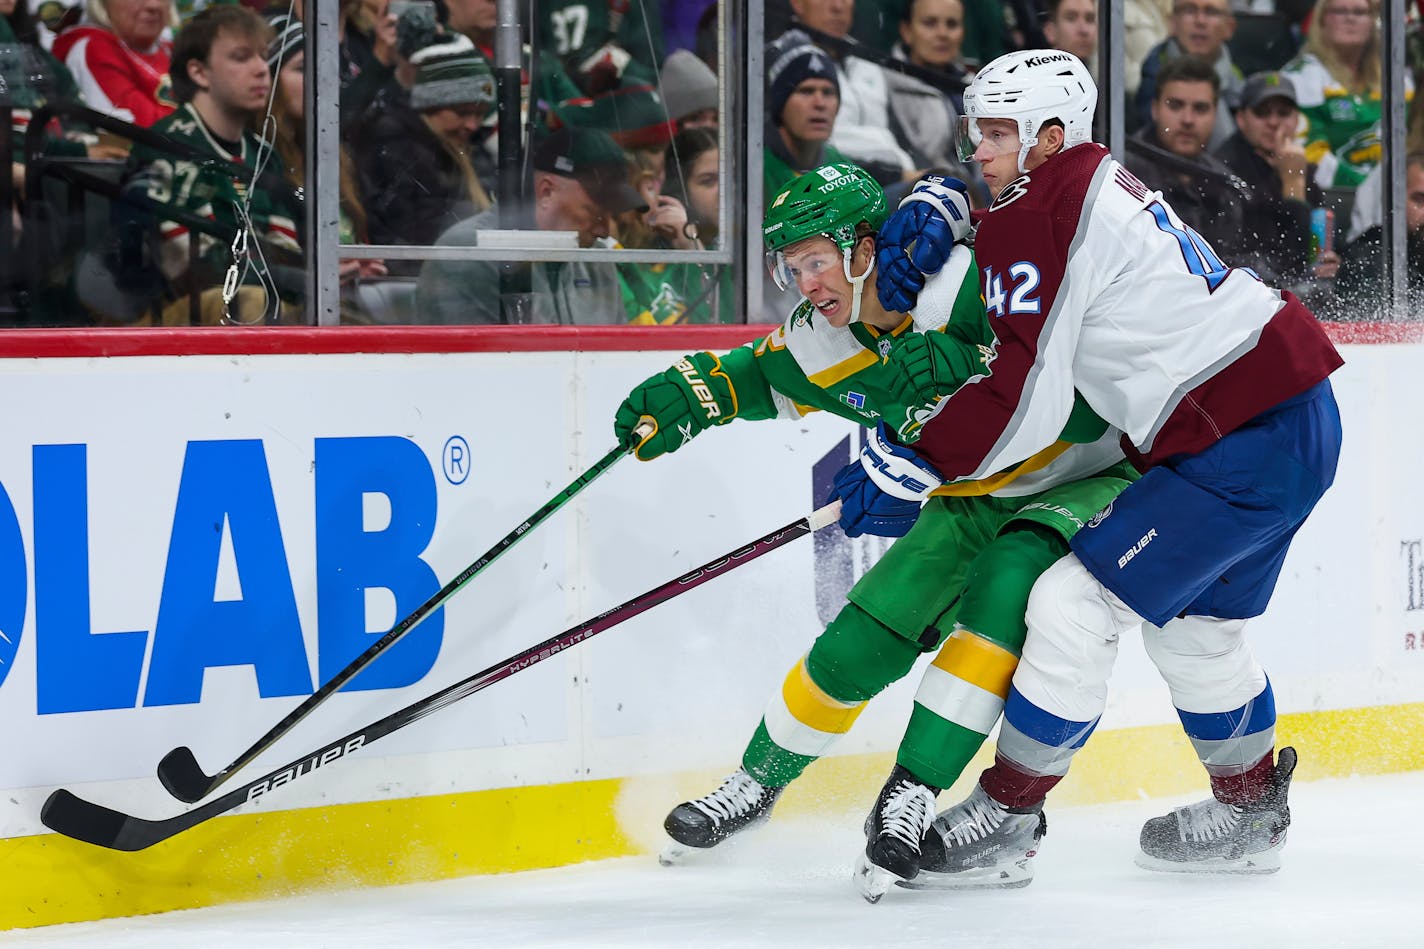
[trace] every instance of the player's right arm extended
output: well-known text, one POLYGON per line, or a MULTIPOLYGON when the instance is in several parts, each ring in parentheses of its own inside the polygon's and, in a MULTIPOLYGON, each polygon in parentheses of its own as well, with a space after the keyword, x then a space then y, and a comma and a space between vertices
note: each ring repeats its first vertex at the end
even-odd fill
POLYGON ((778 413, 769 384, 758 365, 749 344, 719 356, 707 351, 688 354, 668 369, 653 375, 635 387, 615 412, 614 430, 619 443, 629 446, 640 460, 646 461, 677 450, 702 431, 737 419, 758 420, 776 417, 778 413), (632 433, 643 417, 653 420, 653 432, 639 441, 632 433))

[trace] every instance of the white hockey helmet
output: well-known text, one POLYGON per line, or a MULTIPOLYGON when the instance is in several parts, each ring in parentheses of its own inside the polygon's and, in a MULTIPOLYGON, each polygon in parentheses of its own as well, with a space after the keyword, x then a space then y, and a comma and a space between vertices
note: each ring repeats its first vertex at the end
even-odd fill
POLYGON ((1009 119, 1017 122, 1021 146, 1018 162, 1019 173, 1026 173, 1024 162, 1029 150, 1038 142, 1038 133, 1049 120, 1058 119, 1065 129, 1064 149, 1092 141, 1092 126, 1097 100, 1097 87, 1086 66, 1073 54, 1056 50, 1022 50, 1001 55, 980 70, 965 91, 960 141, 961 157, 968 161, 981 137, 976 120, 983 118, 1009 119))

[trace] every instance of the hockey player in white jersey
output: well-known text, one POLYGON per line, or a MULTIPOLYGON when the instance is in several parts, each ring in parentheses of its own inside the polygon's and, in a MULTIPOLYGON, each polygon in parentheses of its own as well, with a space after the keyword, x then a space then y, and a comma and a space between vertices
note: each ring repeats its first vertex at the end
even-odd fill
MULTIPOLYGON (((921 884, 955 886, 962 873, 992 880, 995 869, 1025 859, 1023 844, 1049 790, 1059 781, 1104 712, 1108 677, 1121 637, 1139 634, 1170 689, 1180 720, 1209 776, 1213 797, 1146 823, 1138 863, 1156 870, 1266 872, 1277 869, 1289 819, 1287 793, 1296 751, 1274 752, 1275 707, 1270 682, 1243 639, 1245 620, 1264 611, 1294 534, 1334 478, 1342 430, 1327 377, 1342 361, 1310 312, 1292 295, 1264 285, 1253 272, 1230 267, 1162 201, 1089 137, 1097 95, 1091 75, 1073 55, 1051 50, 1010 53, 986 65, 966 91, 963 137, 996 198, 976 228, 976 253, 983 297, 997 337, 989 373, 964 383, 942 373, 956 355, 940 338, 912 335, 889 353, 907 397, 938 401, 913 450, 947 481, 981 476, 1030 456, 1052 440, 1077 393, 1123 435, 1123 449, 1144 475, 1074 536, 1067 555, 1039 577, 1027 605, 1028 637, 1006 701, 995 760, 967 800, 939 815, 923 843, 921 884)), ((882 229, 878 292, 888 308, 909 309, 935 262, 917 242, 913 224, 933 225, 922 206, 898 210, 882 229)))

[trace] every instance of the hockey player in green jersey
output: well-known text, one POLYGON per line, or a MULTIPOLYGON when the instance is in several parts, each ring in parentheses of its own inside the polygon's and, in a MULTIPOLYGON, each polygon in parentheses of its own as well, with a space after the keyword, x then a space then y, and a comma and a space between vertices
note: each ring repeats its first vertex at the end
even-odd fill
MULTIPOLYGON (((783 789, 850 727, 867 701, 906 673, 923 653, 938 653, 924 674, 895 765, 866 822, 867 844, 855 871, 865 897, 876 901, 896 878, 909 881, 919 870, 920 842, 934 815, 936 794, 957 779, 1000 715, 1026 634, 1024 611, 1035 578, 1068 551, 1067 540, 1134 478, 1107 426, 1083 406, 1073 414, 1060 442, 1017 467, 981 481, 942 484, 931 473, 908 469, 897 475, 904 499, 887 509, 866 502, 865 471, 857 461, 835 478, 846 532, 901 537, 847 595, 848 602, 788 674, 751 737, 739 769, 710 794, 674 807, 664 825, 674 842, 664 860, 713 845, 768 816, 783 789)), ((763 227, 768 256, 779 281, 794 281, 805 298, 772 334, 725 354, 695 353, 637 386, 616 412, 615 433, 644 461, 675 450, 704 429, 739 419, 796 418, 819 409, 878 429, 871 437, 891 470, 899 464, 885 428, 907 435, 919 427, 927 407, 897 402, 882 357, 892 339, 914 332, 942 332, 958 336, 976 356, 953 368, 966 378, 984 374, 992 335, 978 289, 972 249, 956 244, 947 265, 927 284, 912 315, 886 311, 876 298, 874 266, 877 230, 888 213, 882 190, 867 173, 853 165, 833 163, 802 175, 771 199, 763 227), (656 424, 653 433, 635 444, 633 429, 644 417, 656 424)), ((961 229, 944 237, 947 243, 968 235, 968 205, 962 193, 946 183, 923 186, 908 200, 953 203, 963 211, 961 229)))

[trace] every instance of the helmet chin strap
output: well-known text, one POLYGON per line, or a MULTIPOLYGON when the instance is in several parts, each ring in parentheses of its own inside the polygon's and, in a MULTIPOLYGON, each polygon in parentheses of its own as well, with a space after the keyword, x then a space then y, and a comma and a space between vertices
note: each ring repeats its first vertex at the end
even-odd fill
POLYGON ((851 284, 853 289, 852 308, 849 323, 853 323, 859 320, 864 285, 869 276, 874 272, 876 263, 874 254, 872 253, 869 264, 865 272, 857 277, 851 274, 852 259, 854 247, 843 252, 843 268, 845 276, 851 284))
POLYGON ((1038 144, 1037 134, 1027 135, 1024 123, 1020 120, 1019 124, 1021 145, 1018 157, 1017 167, 1019 174, 1023 175, 1028 173, 1026 166, 1026 159, 1032 148, 1038 144))

